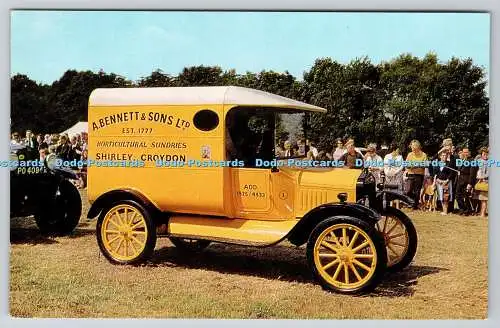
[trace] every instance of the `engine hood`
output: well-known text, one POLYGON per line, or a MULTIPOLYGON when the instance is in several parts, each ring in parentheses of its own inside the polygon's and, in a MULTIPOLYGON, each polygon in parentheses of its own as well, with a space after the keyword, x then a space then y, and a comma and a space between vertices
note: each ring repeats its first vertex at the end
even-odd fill
POLYGON ((356 188, 357 180, 362 172, 363 170, 342 168, 313 168, 307 169, 300 170, 298 177, 298 184, 303 187, 312 187, 329 188, 351 190, 356 188))

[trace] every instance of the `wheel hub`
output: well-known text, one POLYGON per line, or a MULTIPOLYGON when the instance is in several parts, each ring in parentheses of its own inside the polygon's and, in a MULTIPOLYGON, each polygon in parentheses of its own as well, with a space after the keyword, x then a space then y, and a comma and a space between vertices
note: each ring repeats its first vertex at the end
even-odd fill
POLYGON ((348 248, 343 248, 345 249, 340 250, 339 254, 339 258, 342 262, 347 263, 351 263, 354 258, 354 255, 352 251, 348 248))
POLYGON ((133 232, 130 228, 124 227, 123 227, 119 229, 121 237, 122 236, 126 241, 130 240, 133 234, 133 232))

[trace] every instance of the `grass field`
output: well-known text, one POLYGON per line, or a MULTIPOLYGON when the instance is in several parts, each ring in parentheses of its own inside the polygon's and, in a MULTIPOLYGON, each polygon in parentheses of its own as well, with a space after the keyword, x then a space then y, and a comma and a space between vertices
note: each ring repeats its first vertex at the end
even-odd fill
POLYGON ((12 220, 10 260, 10 314, 16 317, 80 317, 235 318, 293 318, 310 319, 314 318, 385 319, 441 319, 456 318, 481 319, 487 316, 488 258, 488 220, 477 217, 444 216, 412 211, 411 215, 419 235, 419 247, 414 263, 401 273, 386 276, 383 283, 371 294, 360 297, 346 296, 325 292, 312 279, 305 260, 305 250, 285 244, 264 249, 213 244, 202 254, 186 255, 181 253, 166 239, 159 239, 153 259, 148 265, 138 267, 116 266, 110 264, 99 252, 94 232, 95 221, 88 222, 84 217, 75 233, 68 237, 48 238, 41 236, 30 218, 12 220))

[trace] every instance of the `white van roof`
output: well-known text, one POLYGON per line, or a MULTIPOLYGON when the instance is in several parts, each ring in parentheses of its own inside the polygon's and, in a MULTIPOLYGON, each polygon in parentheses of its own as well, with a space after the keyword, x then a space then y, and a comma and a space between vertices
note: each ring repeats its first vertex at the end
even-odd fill
POLYGON ((234 105, 249 105, 291 108, 316 112, 326 112, 327 110, 323 108, 262 91, 248 88, 233 86, 216 86, 212 87, 168 87, 146 88, 106 88, 96 89, 91 93, 89 101, 89 106, 109 106, 132 105, 163 105, 167 104, 178 105, 192 104, 195 105, 225 104, 234 105))

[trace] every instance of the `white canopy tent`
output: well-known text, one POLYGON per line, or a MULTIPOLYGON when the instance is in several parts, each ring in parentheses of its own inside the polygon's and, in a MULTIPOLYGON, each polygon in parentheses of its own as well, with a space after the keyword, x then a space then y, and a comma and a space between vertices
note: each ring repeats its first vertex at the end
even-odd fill
POLYGON ((70 137, 77 134, 81 134, 83 132, 88 133, 88 122, 77 122, 76 124, 64 131, 59 134, 62 134, 67 133, 70 137))

